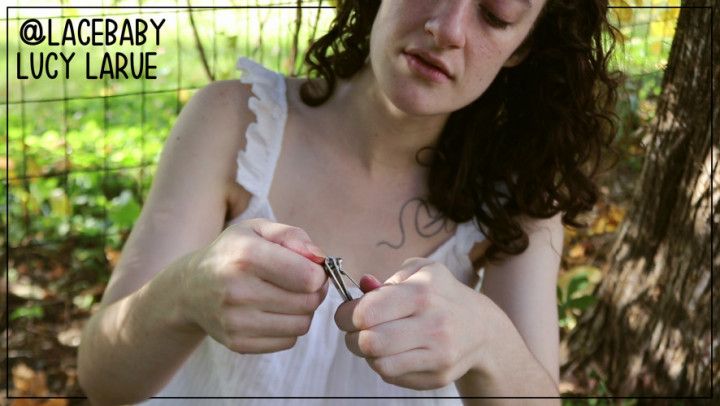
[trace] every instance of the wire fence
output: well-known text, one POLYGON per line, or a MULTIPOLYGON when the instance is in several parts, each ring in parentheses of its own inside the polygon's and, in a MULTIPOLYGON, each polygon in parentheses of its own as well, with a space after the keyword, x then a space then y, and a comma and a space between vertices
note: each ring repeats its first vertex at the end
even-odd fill
MULTIPOLYGON (((42 341, 32 334, 12 334, 14 322, 30 323, 57 313, 87 315, 102 293, 102 289, 119 257, 122 246, 146 198, 164 141, 179 111, 196 90, 215 80, 237 78, 234 67, 237 56, 246 56, 288 76, 303 75, 301 59, 310 41, 322 34, 335 14, 331 1, 264 1, 212 2, 211 6, 196 7, 180 1, 169 7, 148 2, 103 2, 103 7, 68 7, 26 8, 18 0, 2 23, 8 37, 6 63, 9 79, 2 101, 7 131, 3 137, 6 144, 2 225, 10 293, 24 299, 18 306, 9 305, 9 358, 14 362, 22 361, 39 368, 51 361, 36 358, 42 341), (140 47, 51 45, 28 46, 17 38, 23 23, 32 17, 56 29, 56 37, 67 20, 94 19, 134 20, 164 19, 159 44, 147 43, 140 47), (106 53, 154 52, 157 79, 87 78, 87 64, 74 64, 54 78, 16 79, 21 71, 28 75, 30 61, 23 58, 30 52, 47 57, 50 52, 88 54, 89 65, 100 66, 106 53), (31 288, 40 285, 40 291, 31 288)), ((628 77, 621 102, 621 135, 634 143, 637 128, 652 117, 679 10, 671 2, 654 2, 651 8, 620 8, 639 4, 616 3, 613 17, 624 35, 623 46, 618 48, 615 63, 628 77)))
MULTIPOLYGON (((70 237, 97 242, 98 233, 104 241, 110 235, 126 232, 128 227, 114 227, 113 215, 121 216, 128 206, 139 207, 144 199, 162 144, 177 113, 194 92, 212 80, 234 78, 234 60, 240 55, 246 55, 278 71, 293 75, 308 41, 317 33, 318 26, 332 18, 332 7, 321 2, 303 3, 300 14, 294 2, 257 2, 231 8, 144 8, 52 9, 47 18, 50 22, 98 18, 128 19, 143 18, 165 19, 162 41, 157 48, 157 79, 126 80, 105 78, 93 81, 76 80, 83 72, 70 71, 70 79, 10 80, 6 101, 8 112, 8 149, 7 176, 3 179, 9 186, 9 245, 11 250, 65 241, 70 237)), ((39 16, 37 9, 14 8, 7 23, 9 33, 17 33, 21 22, 39 16)), ((8 45, 10 55, 27 53, 28 47, 16 39, 8 45)), ((104 46, 96 53, 123 52, 122 48, 110 50, 104 46)), ((10 77, 14 78, 20 66, 10 64, 10 77)), ((91 55, 89 60, 99 62, 99 55, 91 55)), ((72 52, 65 45, 59 52, 72 52)))

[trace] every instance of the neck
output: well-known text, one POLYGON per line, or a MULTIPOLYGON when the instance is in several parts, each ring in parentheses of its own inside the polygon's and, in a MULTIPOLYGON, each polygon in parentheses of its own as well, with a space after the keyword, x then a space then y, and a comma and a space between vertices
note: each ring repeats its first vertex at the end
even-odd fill
POLYGON ((363 69, 347 81, 340 80, 336 89, 329 102, 338 120, 338 142, 342 143, 341 148, 346 149, 351 157, 357 158, 357 164, 371 176, 382 176, 391 173, 407 173, 407 171, 421 169, 416 160, 416 153, 424 147, 434 146, 449 115, 445 114, 420 116, 407 114, 394 106, 380 88, 368 64, 363 69))

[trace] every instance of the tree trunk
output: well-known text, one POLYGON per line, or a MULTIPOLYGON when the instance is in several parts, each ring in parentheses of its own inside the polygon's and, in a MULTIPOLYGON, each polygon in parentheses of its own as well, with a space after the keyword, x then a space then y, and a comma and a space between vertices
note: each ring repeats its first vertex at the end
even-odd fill
MULTIPOLYGON (((572 380, 594 369, 605 383, 610 396, 711 396, 711 382, 717 391, 720 387, 717 338, 711 343, 711 288, 716 305, 720 297, 720 278, 711 276, 711 268, 717 270, 719 262, 718 209, 720 177, 716 171, 719 154, 717 132, 720 125, 720 103, 718 99, 720 79, 720 15, 716 7, 712 29, 710 8, 683 8, 680 13, 660 96, 643 169, 639 178, 629 215, 622 226, 603 272, 604 276, 595 293, 598 303, 586 312, 563 342, 568 351, 568 359, 562 366, 562 375, 572 380), (714 107, 711 102, 711 79, 714 86, 714 107), (713 375, 711 371, 711 351, 713 355, 713 375), (715 68, 711 73, 711 57, 715 68), (711 114, 714 122, 711 130, 711 114)), ((717 305, 712 318, 712 324, 717 324, 717 305)))

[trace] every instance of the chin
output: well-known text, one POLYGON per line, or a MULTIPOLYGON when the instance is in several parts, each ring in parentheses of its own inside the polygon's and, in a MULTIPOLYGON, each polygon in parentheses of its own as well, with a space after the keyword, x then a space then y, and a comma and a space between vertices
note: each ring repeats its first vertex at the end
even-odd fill
POLYGON ((411 95, 399 94, 394 97, 390 97, 390 100, 397 109, 409 115, 426 116, 449 114, 458 109, 443 102, 437 97, 432 97, 432 94, 427 93, 421 96, 414 97, 411 95))
POLYGON ((410 83, 401 80, 391 81, 384 89, 385 94, 389 101, 395 108, 404 113, 411 115, 434 115, 448 112, 448 108, 442 102, 442 97, 435 92, 417 83, 410 83))

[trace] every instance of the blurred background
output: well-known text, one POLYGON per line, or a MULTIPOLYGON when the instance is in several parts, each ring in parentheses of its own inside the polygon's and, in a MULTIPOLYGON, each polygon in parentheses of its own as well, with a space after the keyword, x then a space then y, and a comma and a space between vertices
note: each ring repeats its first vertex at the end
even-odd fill
MULTIPOLYGON (((325 32, 334 15, 334 1, 266 0, 200 1, 103 1, 103 8, 78 8, 84 2, 49 2, 59 7, 38 9, 12 8, 2 22, 2 40, 9 51, 7 92, 1 92, 8 151, 4 160, 3 228, 5 275, 9 287, 2 305, 7 355, 0 380, 6 393, 16 396, 84 396, 77 383, 76 356, 82 326, 97 306, 122 247, 147 195, 164 141, 182 107, 198 89, 215 80, 239 78, 234 62, 244 55, 286 75, 303 76, 302 57, 310 41, 325 32), (15 53, 29 50, 18 38, 19 25, 28 18, 61 20, 101 17, 165 19, 160 44, 145 44, 141 49, 156 52, 157 79, 84 79, 84 72, 70 72, 70 78, 16 80, 15 53)), ((637 197, 655 134, 661 130, 658 117, 665 75, 681 11, 679 0, 612 0, 611 20, 621 30, 611 65, 625 75, 618 103, 617 163, 600 179, 603 195, 583 229, 567 229, 557 293, 564 362, 561 391, 564 395, 601 396, 644 394, 702 396, 698 382, 710 372, 669 374, 672 368, 687 369, 687 356, 695 351, 702 355, 695 368, 710 367, 709 321, 686 333, 695 338, 653 342, 627 354, 628 361, 620 365, 606 356, 614 341, 587 347, 585 338, 572 338, 579 324, 598 325, 599 304, 613 295, 600 287, 611 273, 627 235, 620 231, 642 199, 654 199, 658 196, 637 197), (657 355, 673 350, 667 361, 658 361, 657 355), (653 367, 641 368, 647 359, 653 367), (635 384, 627 388, 628 375, 635 384)), ((685 287, 707 299, 710 260, 707 253, 706 268, 685 287)), ((51 405, 84 404, 82 399, 14 399, 12 405, 51 405)), ((95 54, 90 57, 99 65, 103 52, 124 51, 123 47, 65 47, 61 50, 81 49, 95 54)), ((701 300, 691 316, 708 318, 709 304, 701 300)), ((647 321, 636 334, 647 337, 658 325, 647 321)), ((32 51, 59 51, 58 47, 38 45, 32 51)), ((613 334, 601 326, 585 329, 600 334, 613 334)), ((589 404, 621 402, 594 398, 589 404)), ((615 276, 613 292, 634 287, 619 286, 615 276)), ((709 165, 709 179, 714 179, 715 166, 709 165)), ((619 335, 632 326, 616 326, 619 335)), ((636 404, 638 399, 624 399, 622 404, 636 404)), ((613 316, 628 319, 628 313, 613 316)), ((84 70, 84 63, 72 66, 84 70)), ((706 92, 709 85, 697 87, 706 92)))

